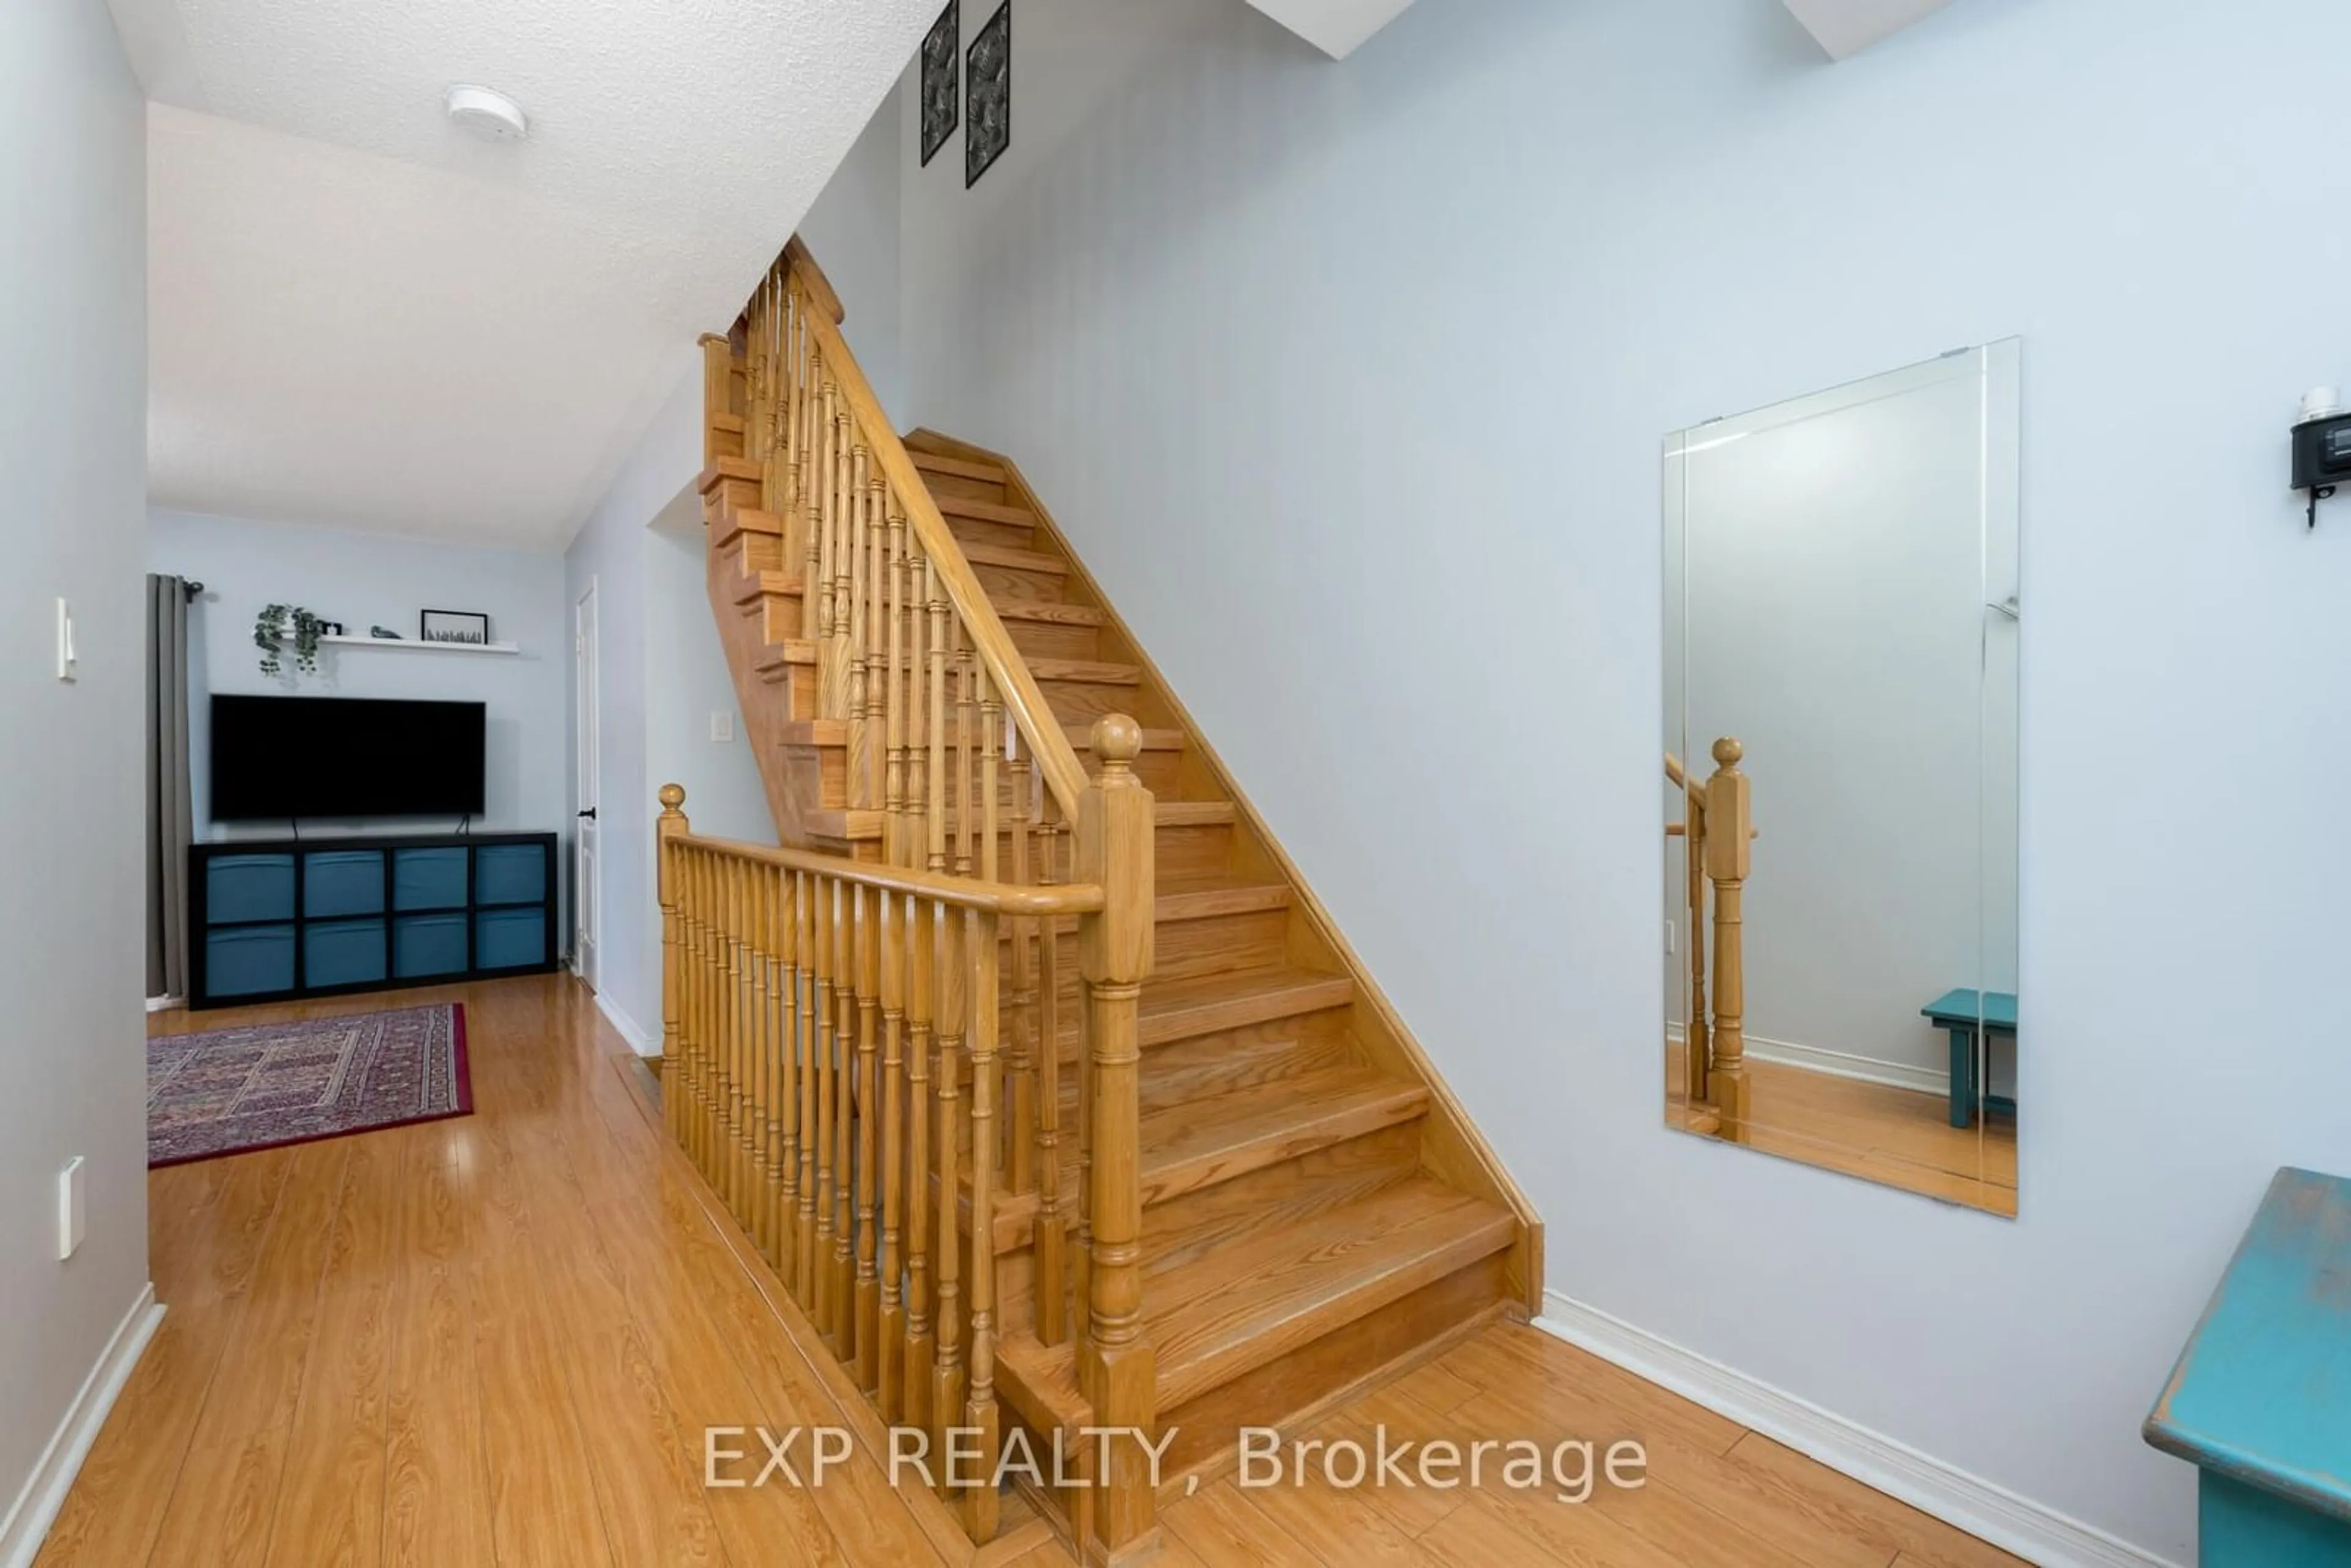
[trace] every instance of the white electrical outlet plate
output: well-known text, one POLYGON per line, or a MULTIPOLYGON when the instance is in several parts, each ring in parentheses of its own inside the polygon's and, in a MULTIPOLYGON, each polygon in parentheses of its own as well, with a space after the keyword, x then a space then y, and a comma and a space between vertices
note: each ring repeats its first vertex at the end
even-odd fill
POLYGON ((58 1258, 60 1261, 70 1259, 81 1244, 86 1233, 86 1207, 84 1193, 84 1159, 75 1155, 60 1172, 58 1178, 58 1258))
POLYGON ((78 658, 75 647, 75 628, 69 602, 61 596, 57 601, 57 678, 62 682, 75 682, 78 658))
POLYGON ((713 743, 730 744, 734 741, 735 724, 733 713, 715 709, 710 716, 710 738, 713 743))

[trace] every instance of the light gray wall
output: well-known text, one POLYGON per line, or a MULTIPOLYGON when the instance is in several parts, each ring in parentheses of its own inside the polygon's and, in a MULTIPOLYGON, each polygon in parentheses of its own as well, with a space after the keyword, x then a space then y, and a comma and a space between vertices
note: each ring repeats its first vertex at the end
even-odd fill
POLYGON ((0 1550, 10 1546, 8 1521, 78 1389, 148 1281, 144 1101, 142 782, 145 358, 144 109, 104 6, 83 0, 11 0, 0 17, 0 1550), (57 1262, 57 1173, 77 1155, 87 1161, 88 1239, 73 1260, 57 1262), (79 627, 78 680, 55 678, 56 601, 70 601, 79 627))
MULTIPOLYGON (((653 875, 653 820, 658 808, 648 778, 649 658, 646 553, 650 528, 661 513, 693 485, 703 465, 702 350, 687 346, 666 371, 674 388, 564 555, 566 612, 594 581, 600 622, 599 809, 602 888, 597 984, 602 1002, 621 1014, 635 1045, 649 1051, 659 1050, 662 1009, 659 914, 653 875)), ((566 774, 576 780, 578 748, 576 728, 565 754, 573 760, 566 774)))
MULTIPOLYGON (((886 414, 901 419, 907 397, 900 328, 901 290, 900 218, 903 100, 908 96, 903 82, 889 93, 798 229, 841 300, 844 315, 842 331, 886 414)), ((919 154, 919 133, 904 141, 908 161, 919 154)))
MULTIPOLYGON (((204 582, 191 616, 191 743, 198 837, 284 837, 285 822, 214 822, 209 820, 209 701, 211 694, 278 695, 485 702, 486 708, 486 812, 474 825, 485 831, 569 831, 571 815, 564 763, 571 644, 562 557, 554 553, 480 548, 435 539, 156 509, 150 517, 148 569, 204 582), (423 607, 487 612, 494 640, 517 643, 520 654, 498 655, 321 646, 317 674, 300 674, 288 648, 277 678, 261 674, 252 632, 259 609, 272 602, 301 605, 361 636, 378 623, 413 640, 423 607)), ((304 819, 305 832, 431 831, 454 825, 437 819, 340 822, 304 819)))
POLYGON ((2351 325, 2311 300, 2351 263, 2351 215, 2313 197, 2323 97, 2294 89, 2294 62, 2351 57, 2351 11, 2329 0, 2250 0, 2226 13, 2106 0, 1969 1, 1837 66, 1777 5, 1745 0, 1423 0, 1341 66, 1229 0, 1015 0, 1015 124, 1007 160, 967 193, 954 156, 905 179, 904 252, 913 419, 1012 452, 1547 1219, 1552 1288, 2176 1560, 2193 1538, 2190 1472, 2143 1446, 2137 1425, 2275 1165, 2351 1168, 2351 1058, 2311 1020, 2340 959, 2335 867, 2309 835, 2351 767, 2341 692, 2351 660, 2351 513, 2304 530, 2283 434, 2303 388, 2351 376, 2351 325), (2025 340, 2022 972, 2032 1043, 2020 1063, 2023 1217, 2014 1223, 1667 1133, 1657 1113, 1658 441, 1665 432, 2013 332, 2025 340), (1120 27, 1166 34, 1138 72, 1120 27), (1036 136, 1069 102, 1090 104, 1073 132, 1036 136))
POLYGON ((643 540, 647 627, 646 788, 656 792, 664 783, 678 782, 687 792, 686 809, 696 834, 773 845, 778 838, 708 597, 705 548, 699 497, 689 493, 664 514, 643 540), (733 738, 714 741, 712 720, 724 715, 733 738))

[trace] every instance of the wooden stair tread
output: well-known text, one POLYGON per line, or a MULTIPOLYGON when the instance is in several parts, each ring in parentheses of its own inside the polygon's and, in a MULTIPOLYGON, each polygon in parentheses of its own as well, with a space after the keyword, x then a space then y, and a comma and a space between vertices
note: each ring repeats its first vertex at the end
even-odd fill
MULTIPOLYGON (((1148 728, 1142 731, 1144 750, 1181 750, 1186 744, 1186 732, 1176 728, 1148 728)), ((1072 747, 1081 753, 1091 753, 1092 747, 1092 721, 1064 724, 1064 733, 1072 747)))
POLYGON ((1423 1114, 1428 1097, 1422 1086, 1349 1064, 1300 1075, 1283 1083, 1278 1095, 1255 1088, 1234 1090, 1172 1105, 1141 1119, 1143 1194, 1145 1207, 1423 1114))
POLYGON ((789 665, 814 666, 818 662, 816 646, 813 642, 801 639, 791 639, 780 643, 768 643, 762 651, 755 667, 762 675, 779 674, 789 665))
MULTIPOLYGON (((1184 1404, 1512 1244, 1515 1222, 1509 1210, 1416 1176, 1321 1214, 1269 1228, 1150 1279, 1144 1292, 1144 1320, 1156 1359, 1156 1407, 1163 1419, 1184 1404)), ((1005 1335, 999 1352, 1013 1372, 1058 1413, 1085 1408, 1075 1388, 1074 1338, 1050 1349, 1024 1324, 1005 1335)))
POLYGON ((983 500, 958 494, 942 494, 933 490, 933 498, 942 514, 1015 526, 1035 526, 1039 520, 1037 514, 1026 507, 983 500))
POLYGON ((1026 661, 1031 674, 1038 682, 1058 682, 1133 686, 1141 685, 1142 673, 1138 665, 1074 659, 1032 657, 1026 661))
POLYGON ((991 483, 1005 483, 1006 472, 999 465, 956 457, 909 446, 909 454, 915 467, 924 473, 945 475, 991 483))
POLYGON ((990 601, 999 620, 1035 622, 1082 627, 1099 627, 1106 624, 1106 614, 1099 609, 1080 605, 1022 600, 990 601))
POLYGON ((799 574, 772 570, 747 573, 736 591, 735 599, 738 605, 748 606, 769 595, 799 595, 802 590, 802 580, 799 574))
MULTIPOLYGON (((1286 882, 1252 880, 1222 872, 1158 879, 1155 892, 1154 922, 1161 925, 1289 908, 1294 894, 1286 882)), ((1079 917, 1066 915, 1056 922, 1057 929, 1065 933, 1078 930, 1079 917)), ((1008 923, 999 939, 1009 943, 1015 933, 1008 923)))
MULTIPOLYGON (((1155 802, 1155 825, 1159 828, 1210 826, 1236 821, 1238 810, 1231 802, 1163 800, 1155 802)), ((817 664, 814 643, 796 640, 783 644, 770 644, 756 667, 771 680, 788 664, 817 664)), ((826 836, 852 838, 879 837, 885 810, 875 808, 851 811, 829 810, 816 812, 814 819, 865 821, 864 829, 842 834, 827 831, 826 836)), ((827 734, 820 727, 849 721, 805 721, 812 737, 827 734)), ((1009 832, 1012 823, 1008 812, 1000 821, 999 835, 1009 832)), ((840 743, 846 743, 845 729, 840 743)))
POLYGON ((1155 804, 1155 825, 1161 828, 1186 826, 1210 826, 1234 823, 1238 819, 1238 809, 1233 801, 1157 800, 1155 804))
POLYGON ((963 545, 962 551, 967 560, 975 566, 983 565, 1044 575, 1063 576, 1068 572, 1068 565, 1061 557, 1009 548, 974 543, 963 545))

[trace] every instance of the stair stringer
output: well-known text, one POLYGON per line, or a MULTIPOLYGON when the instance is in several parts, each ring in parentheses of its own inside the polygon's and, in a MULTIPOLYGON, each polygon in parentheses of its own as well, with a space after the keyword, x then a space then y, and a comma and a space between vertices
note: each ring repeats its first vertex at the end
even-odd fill
POLYGON ((1003 454, 920 428, 904 438, 915 450, 998 465, 1008 489, 1070 564, 1066 597, 1103 612, 1102 657, 1138 665, 1144 673, 1137 710, 1149 724, 1155 709, 1188 734, 1183 767, 1203 770, 1203 781, 1235 804, 1238 817, 1235 855, 1259 862, 1249 868, 1287 881, 1292 894, 1289 961, 1302 967, 1340 970, 1353 980, 1355 991, 1348 1022, 1371 1067, 1426 1088, 1429 1099, 1422 1127, 1422 1167, 1449 1186, 1508 1208, 1517 1221, 1517 1233, 1503 1266, 1508 1300, 1532 1317, 1543 1311, 1543 1227, 1541 1218, 1258 812, 1061 530, 1015 461, 1003 454))

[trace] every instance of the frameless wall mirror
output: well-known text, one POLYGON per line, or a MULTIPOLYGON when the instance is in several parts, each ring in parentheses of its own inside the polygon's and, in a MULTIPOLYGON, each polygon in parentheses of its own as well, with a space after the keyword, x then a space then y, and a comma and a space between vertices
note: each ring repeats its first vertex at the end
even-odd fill
POLYGON ((2017 1210, 2017 936, 2018 476, 2020 344, 2011 339, 1674 434, 1666 442, 1664 791, 1667 1122, 1672 1127, 2011 1217, 2017 1210))

